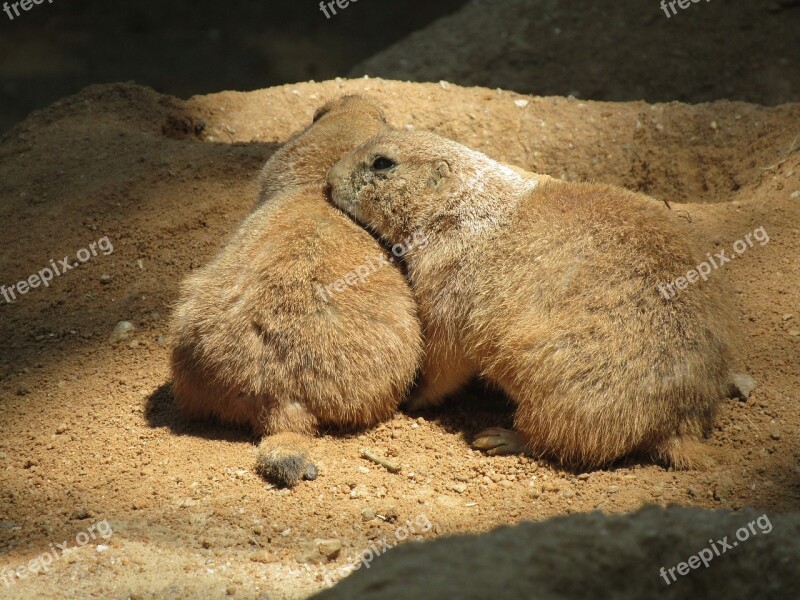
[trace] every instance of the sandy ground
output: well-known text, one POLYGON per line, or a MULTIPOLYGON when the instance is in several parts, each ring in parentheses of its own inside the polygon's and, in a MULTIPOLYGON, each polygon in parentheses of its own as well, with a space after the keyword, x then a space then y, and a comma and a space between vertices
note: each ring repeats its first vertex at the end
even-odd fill
POLYGON ((0 139, 0 279, 7 287, 67 257, 70 263, 106 236, 114 252, 89 256, 86 262, 9 303, 0 298, 0 569, 17 569, 43 553, 59 556, 45 573, 0 583, 0 594, 10 597, 180 598, 184 597, 303 598, 347 572, 352 557, 385 535, 393 544, 397 528, 408 520, 415 525, 411 538, 430 539, 458 532, 482 532, 499 525, 597 509, 617 513, 652 503, 735 509, 750 505, 772 514, 798 510, 800 495, 798 381, 800 362, 799 262, 800 250, 800 104, 768 108, 724 101, 703 105, 587 102, 441 84, 411 84, 364 79, 287 86, 248 93, 223 93, 181 101, 132 85, 96 86, 33 115, 0 139), (743 366, 759 384, 748 401, 727 400, 708 444, 727 452, 717 468, 707 472, 672 472, 633 459, 613 468, 580 475, 521 457, 486 457, 468 448, 469 438, 483 427, 510 423, 510 409, 501 398, 475 387, 438 411, 396 417, 358 436, 319 438, 313 450, 320 476, 290 491, 274 489, 253 474, 254 441, 244 432, 211 424, 187 423, 177 412, 169 393, 165 323, 182 277, 214 256, 254 202, 254 174, 281 141, 307 123, 322 100, 353 90, 369 93, 385 105, 391 123, 433 129, 510 163, 565 179, 605 181, 648 192, 681 212, 712 253, 727 249, 761 226, 770 236, 712 274, 729 280, 742 331, 738 344, 743 366), (316 565, 315 538, 341 541, 340 556, 328 564, 316 565), (403 465, 396 475, 358 457, 367 447, 403 465), (108 340, 115 325, 123 319, 135 323, 134 337, 115 345, 108 340), (66 541, 71 550, 64 557, 53 545, 66 541))

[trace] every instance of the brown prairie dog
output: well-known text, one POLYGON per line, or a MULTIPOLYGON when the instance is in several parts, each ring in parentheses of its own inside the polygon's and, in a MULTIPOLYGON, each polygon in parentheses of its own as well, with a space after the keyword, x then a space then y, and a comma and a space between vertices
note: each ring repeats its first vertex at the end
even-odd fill
POLYGON ((316 111, 310 125, 290 138, 266 163, 259 175, 259 204, 291 187, 313 184, 323 186, 328 169, 348 151, 356 147, 368 139, 388 129, 382 109, 367 98, 357 95, 349 95, 326 103, 316 111))
POLYGON ((345 156, 328 174, 334 203, 390 242, 424 230, 430 243, 409 253, 405 259, 427 342, 421 380, 413 402, 415 408, 437 403, 460 388, 475 372, 499 386, 516 402, 515 432, 495 429, 480 433, 474 445, 497 453, 520 450, 553 457, 572 467, 597 467, 632 453, 643 453, 677 469, 704 466, 711 462, 700 440, 711 426, 718 402, 730 389, 730 316, 714 281, 699 282, 667 301, 657 286, 699 264, 683 226, 658 201, 612 186, 530 178, 450 140, 425 132, 394 132, 375 138, 345 156))
POLYGON ((324 295, 318 291, 369 261, 374 265, 388 254, 375 239, 329 203, 324 191, 324 174, 343 153, 386 127, 379 109, 363 98, 349 97, 329 104, 315 122, 270 159, 261 173, 261 205, 247 218, 219 255, 185 281, 171 322, 173 391, 178 405, 189 415, 249 426, 256 435, 264 436, 257 460, 257 470, 275 483, 292 486, 303 477, 314 478, 317 471, 307 455, 311 435, 332 429, 366 427, 389 418, 412 383, 421 359, 421 332, 411 291, 401 271, 388 261, 343 291, 324 295))

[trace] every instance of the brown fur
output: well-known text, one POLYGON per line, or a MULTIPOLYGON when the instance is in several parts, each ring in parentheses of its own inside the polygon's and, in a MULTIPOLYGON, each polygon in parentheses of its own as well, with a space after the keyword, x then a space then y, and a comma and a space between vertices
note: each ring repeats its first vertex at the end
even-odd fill
POLYGON ((309 436, 328 429, 365 427, 389 418, 413 381, 421 356, 421 333, 412 294, 402 273, 393 265, 373 272, 366 281, 331 295, 319 295, 317 285, 326 286, 376 256, 387 252, 367 233, 330 204, 324 192, 324 173, 346 151, 386 127, 379 109, 364 99, 349 97, 325 106, 323 114, 304 132, 295 137, 268 161, 261 174, 261 205, 245 221, 217 258, 185 280, 171 323, 173 389, 178 405, 189 415, 249 426, 258 436, 297 433, 264 439, 258 453, 257 470, 277 483, 291 486, 314 469, 307 463, 309 436))
POLYGON ((700 262, 684 226, 659 201, 612 186, 529 178, 455 142, 425 132, 397 132, 378 137, 345 156, 328 174, 335 203, 392 243, 416 231, 426 231, 430 243, 405 256, 427 343, 421 381, 412 405, 418 407, 437 403, 460 388, 475 372, 500 386, 517 404, 515 427, 530 453, 553 456, 574 467, 599 467, 631 453, 645 453, 675 468, 701 467, 709 461, 699 440, 710 429, 718 402, 729 389, 729 344, 731 319, 713 275, 708 282, 699 281, 669 300, 660 295, 658 284, 674 280, 700 262), (372 166, 377 156, 390 158, 397 166, 382 170, 372 166))

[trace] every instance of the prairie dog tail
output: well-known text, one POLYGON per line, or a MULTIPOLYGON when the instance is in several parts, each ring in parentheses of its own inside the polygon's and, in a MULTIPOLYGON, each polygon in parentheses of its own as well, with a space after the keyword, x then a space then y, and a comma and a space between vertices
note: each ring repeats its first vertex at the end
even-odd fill
POLYGON ((311 438, 301 434, 290 432, 282 432, 262 438, 257 450, 256 463, 256 471, 263 477, 272 483, 281 487, 294 487, 301 479, 314 480, 317 476, 317 468, 309 459, 309 448, 311 444, 311 438))

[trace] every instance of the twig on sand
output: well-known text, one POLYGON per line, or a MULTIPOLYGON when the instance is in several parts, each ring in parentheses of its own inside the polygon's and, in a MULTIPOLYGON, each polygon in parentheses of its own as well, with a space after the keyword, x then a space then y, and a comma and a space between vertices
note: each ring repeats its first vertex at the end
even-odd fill
POLYGON ((393 473, 397 473, 401 470, 400 466, 385 459, 376 455, 368 450, 364 449, 361 452, 361 456, 386 468, 389 472, 393 473))

